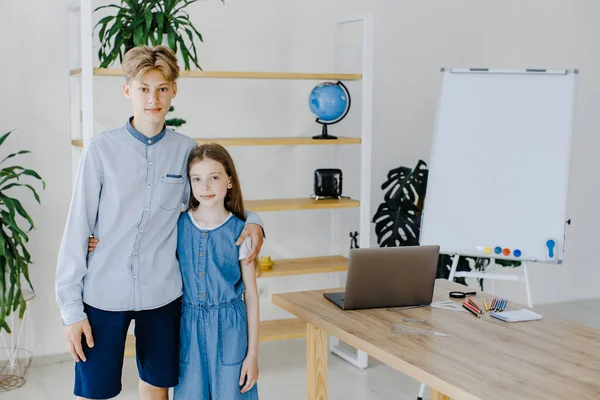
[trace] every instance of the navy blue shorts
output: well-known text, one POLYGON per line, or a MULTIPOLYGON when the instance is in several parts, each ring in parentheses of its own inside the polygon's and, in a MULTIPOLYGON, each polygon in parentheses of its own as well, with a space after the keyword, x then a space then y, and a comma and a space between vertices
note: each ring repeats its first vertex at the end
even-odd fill
POLYGON ((135 319, 136 354, 139 378, 152 386, 164 388, 174 387, 178 384, 179 344, 179 333, 181 310, 181 298, 154 310, 116 312, 100 310, 84 303, 84 309, 90 323, 94 340, 94 347, 89 349, 83 336, 82 345, 87 361, 75 363, 75 378, 74 395, 90 399, 109 399, 117 396, 122 388, 122 371, 126 337, 131 320, 135 319))

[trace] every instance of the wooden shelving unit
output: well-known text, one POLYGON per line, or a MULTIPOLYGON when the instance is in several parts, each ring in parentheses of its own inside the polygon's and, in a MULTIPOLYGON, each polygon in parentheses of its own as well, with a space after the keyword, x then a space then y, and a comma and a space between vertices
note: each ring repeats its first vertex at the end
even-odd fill
POLYGON ((316 200, 309 198, 294 198, 290 199, 278 199, 250 200, 244 201, 245 208, 254 212, 281 211, 308 210, 346 208, 355 208, 360 207, 360 202, 352 199, 332 199, 316 200))
MULTIPOLYGON (((338 80, 349 81, 362 79, 362 74, 319 73, 285 72, 233 71, 182 71, 179 77, 202 78, 239 79, 276 79, 309 80, 338 80)), ((122 70, 117 68, 93 68, 93 76, 123 76, 122 70)), ((81 75, 81 69, 74 69, 70 71, 70 76, 76 76, 81 75)))
POLYGON ((284 137, 262 138, 258 137, 254 138, 198 138, 194 139, 198 144, 211 143, 218 143, 224 146, 279 146, 302 145, 337 145, 360 144, 361 142, 360 138, 339 137, 335 140, 325 140, 313 139, 310 137, 284 137))
POLYGON ((341 256, 327 256, 325 257, 297 258, 293 259, 287 259, 273 260, 274 264, 271 269, 261 271, 260 278, 276 277, 306 274, 310 274, 336 272, 347 271, 348 259, 341 256))
MULTIPOLYGON (((321 140, 313 139, 310 137, 269 137, 237 138, 231 137, 233 138, 193 138, 199 145, 207 143, 218 143, 224 146, 285 146, 308 145, 344 145, 361 144, 361 138, 340 137, 336 140, 321 140)), ((83 147, 83 140, 77 139, 72 139, 72 145, 78 147, 83 147)))

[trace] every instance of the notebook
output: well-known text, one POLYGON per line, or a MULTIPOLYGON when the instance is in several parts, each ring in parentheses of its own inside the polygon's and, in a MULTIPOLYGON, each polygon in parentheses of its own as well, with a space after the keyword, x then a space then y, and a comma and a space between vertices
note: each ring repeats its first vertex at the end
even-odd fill
POLYGON ((507 322, 517 322, 538 320, 542 319, 542 315, 536 313, 530 310, 526 309, 520 309, 522 310, 508 311, 499 313, 495 312, 490 312, 490 316, 501 320, 507 322))

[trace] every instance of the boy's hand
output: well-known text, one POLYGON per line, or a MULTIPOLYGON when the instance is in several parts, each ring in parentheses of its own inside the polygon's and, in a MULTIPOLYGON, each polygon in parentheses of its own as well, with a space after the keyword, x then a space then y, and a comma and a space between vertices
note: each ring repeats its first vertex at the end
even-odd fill
POLYGON ((99 241, 99 240, 93 237, 90 237, 89 241, 88 239, 88 252, 90 252, 94 251, 99 241))
POLYGON ((64 332, 69 350, 75 362, 79 362, 81 360, 86 361, 86 358, 82 348, 82 336, 85 335, 86 340, 88 347, 92 348, 94 347, 94 343, 92 335, 91 327, 87 318, 86 319, 64 327, 64 332))
POLYGON ((250 223, 246 225, 238 239, 235 245, 241 245, 244 241, 247 236, 251 237, 252 244, 252 248, 250 252, 246 258, 248 262, 253 261, 259 254, 263 244, 263 230, 261 226, 257 224, 250 223))
POLYGON ((258 363, 258 357, 255 355, 248 355, 243 362, 241 372, 239 384, 240 386, 244 385, 241 390, 241 393, 244 393, 252 389, 256 383, 258 379, 259 374, 258 363))

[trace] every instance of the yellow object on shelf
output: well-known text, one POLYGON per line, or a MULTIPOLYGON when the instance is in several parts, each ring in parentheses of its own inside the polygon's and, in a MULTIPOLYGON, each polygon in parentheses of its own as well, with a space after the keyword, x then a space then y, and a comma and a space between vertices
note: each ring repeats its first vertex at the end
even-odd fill
POLYGON ((269 270, 274 264, 274 262, 272 261, 270 256, 266 256, 268 257, 260 257, 259 264, 261 269, 264 270, 269 270))

